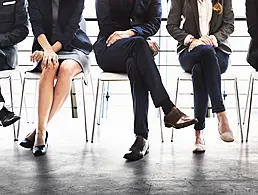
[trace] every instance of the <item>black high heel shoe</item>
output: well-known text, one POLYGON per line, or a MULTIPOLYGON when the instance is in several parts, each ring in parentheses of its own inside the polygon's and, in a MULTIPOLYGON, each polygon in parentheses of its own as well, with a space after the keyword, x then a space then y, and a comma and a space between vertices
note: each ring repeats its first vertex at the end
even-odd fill
POLYGON ((45 145, 33 146, 32 151, 32 152, 35 157, 37 156, 41 156, 46 154, 47 153, 48 145, 47 141, 48 137, 48 132, 46 132, 45 145))
POLYGON ((35 140, 33 140, 33 141, 28 139, 27 136, 31 134, 28 134, 24 140, 20 142, 20 146, 24 147, 25 148, 32 149, 34 145, 35 140))

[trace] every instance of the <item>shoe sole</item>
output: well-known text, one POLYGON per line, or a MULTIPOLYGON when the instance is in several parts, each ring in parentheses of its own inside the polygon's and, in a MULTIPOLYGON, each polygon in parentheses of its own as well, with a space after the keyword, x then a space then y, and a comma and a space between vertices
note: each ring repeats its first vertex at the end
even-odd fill
POLYGON ((131 158, 133 159, 127 158, 126 159, 124 155, 124 157, 127 161, 131 162, 140 160, 149 153, 149 145, 145 153, 138 158, 133 158, 135 159, 131 158))
POLYGON ((172 127, 176 129, 180 129, 185 127, 189 127, 188 126, 196 124, 198 121, 196 120, 192 120, 192 121, 185 123, 181 124, 183 125, 178 125, 176 126, 170 123, 166 122, 163 123, 165 123, 165 127, 170 128, 172 127))
POLYGON ((17 117, 12 120, 6 123, 2 124, 3 127, 5 127, 9 126, 13 124, 17 121, 20 120, 20 117, 17 117))
POLYGON ((194 155, 195 154, 198 154, 205 153, 205 150, 193 150, 194 155))

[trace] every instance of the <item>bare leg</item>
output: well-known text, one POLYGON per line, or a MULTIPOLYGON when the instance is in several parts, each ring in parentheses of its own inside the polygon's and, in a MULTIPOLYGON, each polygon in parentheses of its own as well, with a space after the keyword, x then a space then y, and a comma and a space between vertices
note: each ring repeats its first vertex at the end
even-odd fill
MULTIPOLYGON (((57 81, 54 90, 53 100, 46 125, 48 124, 53 117, 60 109, 64 103, 67 98, 69 94, 72 82, 73 77, 77 74, 81 72, 81 68, 79 64, 73 60, 66 60, 60 65, 60 69, 57 77, 57 81)), ((29 137, 33 138, 33 134, 35 137, 35 129, 34 131, 29 137)))
POLYGON ((42 72, 40 76, 39 87, 38 109, 38 127, 35 133, 34 132, 35 140, 35 144, 33 145, 42 145, 44 144, 45 130, 46 128, 49 115, 53 101, 54 89, 54 82, 57 69, 57 67, 55 68, 51 67, 53 68, 43 68, 42 72))

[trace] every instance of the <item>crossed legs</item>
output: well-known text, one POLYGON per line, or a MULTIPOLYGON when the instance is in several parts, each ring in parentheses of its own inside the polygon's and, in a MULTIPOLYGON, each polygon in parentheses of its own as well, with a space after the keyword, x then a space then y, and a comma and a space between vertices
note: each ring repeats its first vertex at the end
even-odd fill
POLYGON ((74 76, 81 72, 81 67, 76 61, 72 60, 64 60, 60 65, 59 71, 56 77, 57 68, 47 69, 43 69, 40 79, 39 86, 38 110, 38 127, 26 138, 30 140, 35 140, 34 146, 40 145, 44 145, 45 141, 46 131, 48 124, 55 115, 60 109, 64 103, 69 94, 72 83, 72 80, 74 76), (55 77, 56 79, 56 83, 54 86, 55 77))

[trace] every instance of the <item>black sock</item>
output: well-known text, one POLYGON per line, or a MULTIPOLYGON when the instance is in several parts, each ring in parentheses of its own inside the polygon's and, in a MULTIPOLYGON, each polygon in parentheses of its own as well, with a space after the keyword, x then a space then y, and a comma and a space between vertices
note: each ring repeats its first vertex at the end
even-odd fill
POLYGON ((168 98, 164 100, 163 100, 161 104, 162 109, 165 115, 167 115, 171 110, 171 108, 175 106, 172 101, 168 98))
POLYGON ((4 116, 6 116, 7 111, 8 111, 4 105, 0 111, 0 120, 2 120, 4 116))
POLYGON ((148 133, 145 133, 141 134, 136 134, 136 136, 140 135, 144 137, 142 138, 145 138, 147 141, 148 137, 148 133))

